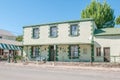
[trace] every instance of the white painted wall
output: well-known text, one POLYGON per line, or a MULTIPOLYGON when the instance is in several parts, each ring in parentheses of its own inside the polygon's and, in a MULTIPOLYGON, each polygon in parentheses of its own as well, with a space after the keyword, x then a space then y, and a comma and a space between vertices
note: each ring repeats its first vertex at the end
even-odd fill
POLYGON ((80 54, 79 52, 80 56, 80 57, 76 59, 69 59, 69 58, 68 54, 69 56, 68 50, 68 46, 70 45, 58 45, 58 60, 61 61, 73 61, 77 62, 80 61, 89 62, 91 59, 91 46, 89 45, 79 45, 80 49, 80 54), (86 53, 87 52, 86 54, 83 53, 83 49, 86 48, 87 49, 86 53), (61 47, 61 51, 60 49, 61 47))
POLYGON ((50 46, 41 46, 40 49, 40 55, 41 57, 46 59, 46 61, 49 57, 48 54, 49 56, 49 51, 48 47, 50 46))
MULTIPOLYGON (((95 42, 95 47, 94 45, 95 50, 94 48, 95 52, 95 57, 96 55, 96 47, 101 47, 101 51, 102 55, 101 56, 105 55, 104 54, 103 49, 105 47, 110 47, 110 56, 114 56, 120 56, 120 35, 116 36, 97 36, 94 38, 95 42)), ((95 61, 103 61, 103 57, 97 57, 96 56, 95 61)), ((120 62, 120 57, 116 58, 116 61, 119 62, 120 62)), ((114 62, 114 58, 112 57, 111 57, 110 61, 111 59, 111 62, 114 62)))
POLYGON ((24 28, 24 34, 23 38, 24 38, 23 44, 26 45, 42 45, 57 44, 76 44, 87 43, 91 43, 91 40, 90 42, 89 38, 91 35, 91 29, 92 21, 86 21, 84 22, 79 22, 79 26, 80 26, 79 28, 80 32, 79 30, 80 35, 76 37, 73 37, 69 36, 69 32, 70 28, 69 29, 70 24, 66 23, 60 24, 58 24, 57 28, 58 26, 58 37, 56 38, 50 38, 49 35, 49 27, 50 27, 49 25, 45 26, 38 26, 40 30, 40 38, 38 39, 34 39, 30 38, 32 37, 32 27, 24 28))
POLYGON ((91 45, 80 45, 80 61, 84 61, 89 62, 91 61, 91 45), (87 50, 85 54, 83 50, 84 49, 86 49, 87 50))

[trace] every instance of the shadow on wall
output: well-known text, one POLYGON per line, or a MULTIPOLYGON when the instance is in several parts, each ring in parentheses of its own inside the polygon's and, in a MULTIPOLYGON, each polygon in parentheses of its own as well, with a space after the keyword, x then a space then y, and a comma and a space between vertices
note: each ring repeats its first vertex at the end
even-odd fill
POLYGON ((98 47, 102 47, 101 46, 98 42, 94 41, 95 46, 94 44, 94 46, 98 47))

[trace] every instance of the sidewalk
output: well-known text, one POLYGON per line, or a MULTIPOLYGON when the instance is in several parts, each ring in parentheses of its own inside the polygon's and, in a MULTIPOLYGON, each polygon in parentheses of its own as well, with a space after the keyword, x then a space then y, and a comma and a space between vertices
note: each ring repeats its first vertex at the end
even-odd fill
POLYGON ((10 63, 4 62, 0 62, 0 65, 8 66, 21 67, 28 67, 37 68, 35 67, 40 68, 47 68, 54 69, 52 68, 57 69, 66 69, 79 70, 94 70, 107 71, 120 71, 120 68, 112 68, 110 67, 106 68, 108 67, 104 67, 98 66, 99 67, 95 66, 80 66, 82 65, 77 66, 73 66, 61 65, 54 65, 54 63, 50 64, 42 63, 44 64, 32 63, 27 63, 29 64, 25 63, 20 63, 22 62, 16 63, 10 63))

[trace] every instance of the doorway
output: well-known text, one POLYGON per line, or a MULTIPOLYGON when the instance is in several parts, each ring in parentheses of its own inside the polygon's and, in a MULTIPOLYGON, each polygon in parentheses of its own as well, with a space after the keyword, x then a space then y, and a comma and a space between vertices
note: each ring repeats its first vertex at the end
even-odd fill
POLYGON ((110 62, 110 47, 104 47, 104 62, 110 62))
POLYGON ((54 46, 49 46, 49 61, 54 61, 55 59, 55 53, 54 46))

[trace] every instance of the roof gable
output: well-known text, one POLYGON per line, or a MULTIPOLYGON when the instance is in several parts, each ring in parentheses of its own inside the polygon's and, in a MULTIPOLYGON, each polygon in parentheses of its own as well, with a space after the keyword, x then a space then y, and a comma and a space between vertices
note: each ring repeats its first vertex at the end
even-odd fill
POLYGON ((120 28, 104 28, 102 29, 96 29, 94 33, 96 37, 97 36, 107 36, 116 35, 120 35, 120 28))
POLYGON ((16 36, 15 35, 11 33, 11 32, 6 30, 0 29, 0 35, 12 36, 16 36))

